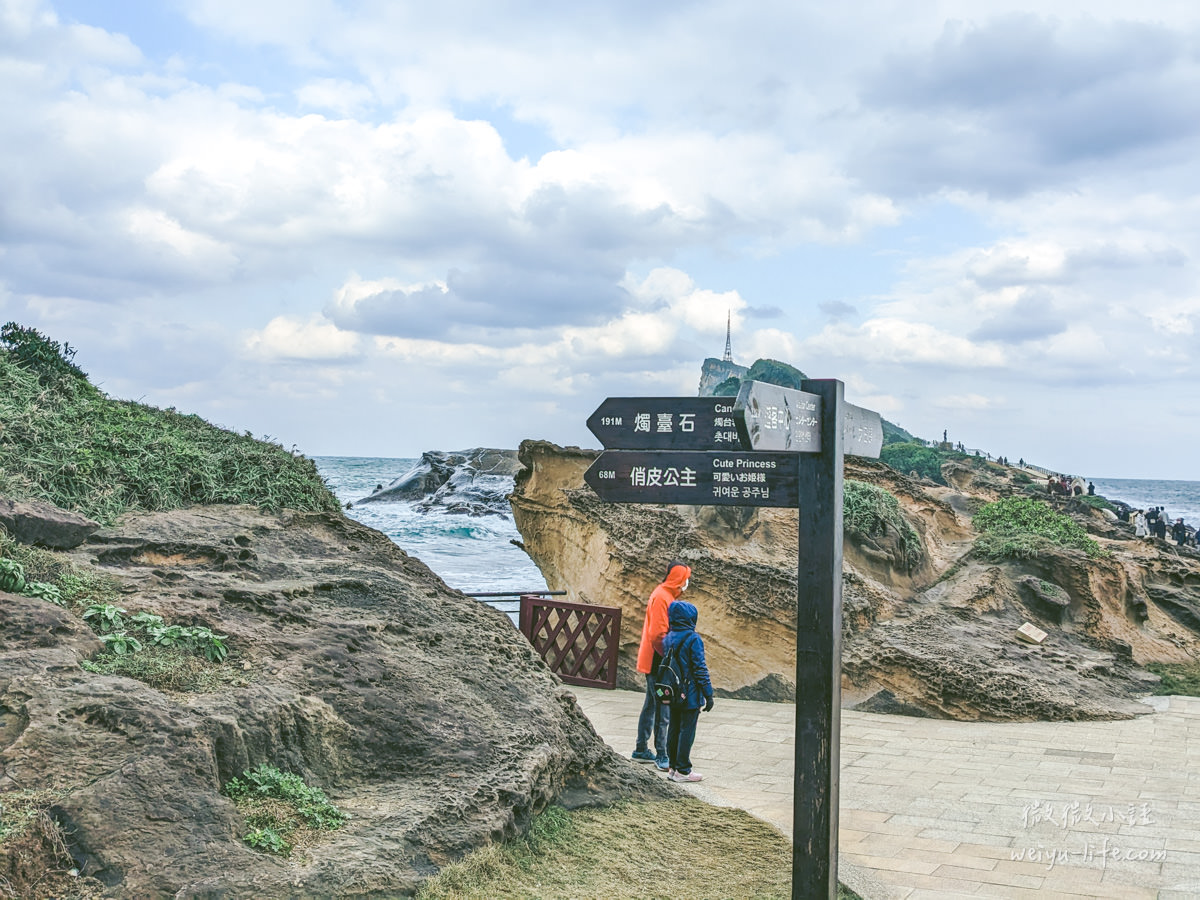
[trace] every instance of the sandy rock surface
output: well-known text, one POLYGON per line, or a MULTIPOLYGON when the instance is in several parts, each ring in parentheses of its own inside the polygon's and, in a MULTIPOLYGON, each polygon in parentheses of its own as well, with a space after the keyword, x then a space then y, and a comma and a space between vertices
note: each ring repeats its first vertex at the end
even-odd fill
POLYGON ((63 792, 52 814, 65 829, 74 861, 113 897, 392 897, 412 894, 422 878, 470 849, 514 833, 550 801, 573 805, 610 801, 621 796, 662 796, 669 787, 617 756, 600 741, 568 692, 502 614, 447 588, 431 571, 381 534, 334 514, 263 514, 250 508, 207 507, 132 517, 98 532, 72 554, 78 565, 101 569, 118 579, 125 610, 153 612, 176 624, 205 625, 227 636, 237 682, 211 694, 169 694, 129 678, 90 674, 78 665, 102 646, 76 614, 37 599, 0 594, 0 792, 45 787, 63 792), (264 761, 296 773, 323 790, 352 818, 307 851, 286 860, 257 852, 242 843, 246 823, 220 789, 229 779, 264 761))
MULTIPOLYGON (((848 458, 844 477, 884 487, 898 499, 903 516, 919 536, 923 552, 918 565, 908 565, 897 534, 846 535, 843 586, 843 698, 846 705, 873 710, 965 719, 1080 719, 1126 717, 1149 711, 1139 700, 1157 679, 1141 667, 1146 663, 1187 661, 1200 651, 1200 555, 1134 539, 1132 529, 1078 503, 1066 506, 1113 556, 1097 560, 1075 551, 1058 551, 1033 560, 991 564, 972 556, 971 513, 983 503, 1026 491, 1002 466, 950 464, 944 486, 903 476, 879 462, 848 458), (1019 641, 1015 631, 1027 621, 1049 633, 1043 645, 1019 641)), ((717 694, 750 699, 786 700, 794 696, 797 533, 797 511, 760 508, 673 507, 603 503, 581 479, 597 452, 527 440, 519 452, 524 465, 511 500, 523 543, 553 589, 568 591, 568 600, 617 606, 623 610, 620 684, 635 688, 641 683, 634 666, 646 600, 670 559, 679 558, 693 567, 692 585, 685 597, 696 605, 717 694)))

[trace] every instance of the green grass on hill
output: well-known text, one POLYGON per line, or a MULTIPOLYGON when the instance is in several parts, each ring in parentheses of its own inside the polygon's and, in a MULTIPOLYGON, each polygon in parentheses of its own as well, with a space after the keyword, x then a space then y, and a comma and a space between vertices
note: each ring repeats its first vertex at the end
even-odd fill
POLYGON ((981 533, 974 546, 975 552, 985 559, 993 561, 1034 558, 1054 547, 1083 550, 1089 557, 1100 557, 1109 555, 1074 519, 1053 509, 1044 501, 1023 497, 1010 497, 984 505, 973 517, 973 526, 981 533))
POLYGON ((23 329, 23 343, 0 348, 0 494, 22 499, 42 499, 108 523, 127 510, 164 510, 209 503, 252 504, 265 509, 337 510, 339 505, 309 458, 291 453, 281 446, 219 428, 198 417, 106 397, 78 371, 66 368, 56 343, 23 329), (28 352, 41 341, 38 355, 28 352))
MULTIPOLYGON (((744 900, 784 900, 791 896, 791 842, 769 825, 741 810, 711 806, 691 798, 653 802, 627 802, 603 809, 587 809, 568 812, 553 806, 535 819, 526 837, 477 850, 424 884, 417 900, 698 900, 725 898, 744 900)), ((858 896, 839 885, 838 900, 859 900, 858 896)))

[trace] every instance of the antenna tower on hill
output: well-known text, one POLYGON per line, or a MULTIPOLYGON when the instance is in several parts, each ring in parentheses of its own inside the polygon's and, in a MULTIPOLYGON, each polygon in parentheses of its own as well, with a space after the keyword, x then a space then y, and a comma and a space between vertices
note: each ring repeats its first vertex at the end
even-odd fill
POLYGON ((731 336, 731 313, 727 313, 727 337, 723 359, 724 362, 732 363, 731 336))

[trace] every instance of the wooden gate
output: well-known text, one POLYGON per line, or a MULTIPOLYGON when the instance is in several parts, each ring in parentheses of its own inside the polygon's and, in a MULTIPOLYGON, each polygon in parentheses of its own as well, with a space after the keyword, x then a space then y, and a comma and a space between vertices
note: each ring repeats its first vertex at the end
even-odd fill
POLYGON ((566 683, 615 689, 621 618, 620 608, 573 603, 528 594, 521 596, 519 623, 520 630, 555 673, 566 683))

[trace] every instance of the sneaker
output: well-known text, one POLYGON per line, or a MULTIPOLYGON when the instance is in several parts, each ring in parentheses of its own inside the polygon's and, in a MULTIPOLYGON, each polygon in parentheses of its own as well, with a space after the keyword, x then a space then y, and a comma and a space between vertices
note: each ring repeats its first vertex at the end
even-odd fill
POLYGON ((654 753, 647 749, 645 750, 636 750, 632 752, 631 757, 634 760, 640 762, 655 762, 656 760, 654 753))
POLYGON ((673 782, 700 782, 703 777, 699 772, 692 771, 687 773, 676 772, 668 776, 673 782))
POLYGON ((674 768, 668 770, 666 774, 668 779, 673 779, 677 772, 674 768))
POLYGON ((668 757, 664 756, 657 756, 654 761, 658 769, 662 771, 667 771, 670 767, 668 757))

